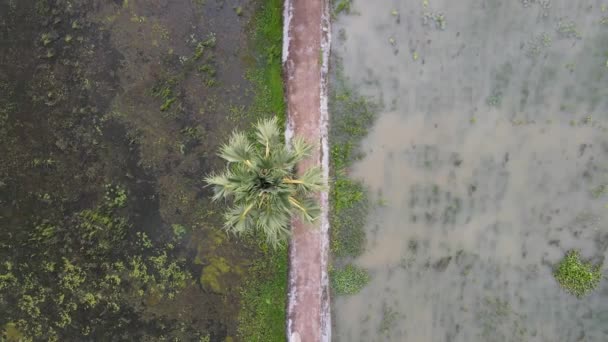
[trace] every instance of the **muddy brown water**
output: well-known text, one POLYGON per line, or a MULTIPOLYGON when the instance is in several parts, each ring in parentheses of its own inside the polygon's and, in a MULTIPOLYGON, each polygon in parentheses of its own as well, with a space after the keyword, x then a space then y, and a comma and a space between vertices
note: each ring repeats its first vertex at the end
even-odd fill
POLYGON ((333 26, 334 53, 343 59, 344 73, 360 92, 373 97, 384 106, 362 147, 365 157, 353 166, 353 177, 364 181, 378 206, 368 219, 366 252, 354 262, 370 271, 372 282, 357 295, 334 298, 334 341, 608 341, 608 282, 605 278, 592 294, 579 300, 561 289, 552 276, 553 267, 569 249, 579 249, 584 258, 603 263, 608 255, 608 197, 600 190, 608 180, 608 21, 608 5, 599 1, 509 1, 477 0, 453 1, 354 1, 350 15, 340 15, 333 26))

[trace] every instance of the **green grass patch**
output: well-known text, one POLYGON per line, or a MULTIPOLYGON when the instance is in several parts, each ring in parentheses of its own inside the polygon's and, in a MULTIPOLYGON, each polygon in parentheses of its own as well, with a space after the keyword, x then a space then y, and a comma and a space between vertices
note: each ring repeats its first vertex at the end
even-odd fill
POLYGON ((332 289, 336 295, 352 295, 357 293, 370 282, 370 277, 367 271, 354 265, 348 265, 341 269, 333 270, 330 273, 332 289))
POLYGON ((334 204, 334 209, 340 211, 351 208, 364 199, 365 195, 363 187, 361 183, 352 180, 348 178, 342 176, 338 176, 334 183, 333 190, 336 194, 334 204))
POLYGON ((345 257, 355 257, 363 253, 365 242, 365 235, 364 228, 369 208, 368 195, 362 183, 348 178, 348 168, 363 156, 359 150, 359 145, 362 139, 367 135, 368 129, 373 123, 378 107, 366 98, 359 95, 347 86, 340 65, 335 61, 336 66, 332 81, 333 86, 330 91, 331 130, 330 137, 331 153, 330 157, 331 169, 331 183, 330 202, 331 206, 330 219, 331 230, 330 247, 333 256, 340 258, 345 257))
POLYGON ((285 327, 288 261, 286 248, 275 250, 271 248, 266 248, 262 256, 256 259, 249 271, 249 275, 241 293, 241 304, 242 308, 240 313, 238 333, 242 341, 265 342, 285 341, 286 337, 285 327))
POLYGON ((256 52, 255 65, 248 73, 248 78, 254 86, 254 99, 250 112, 254 120, 271 115, 278 116, 280 126, 284 126, 286 107, 285 103, 282 73, 282 42, 283 36, 282 16, 283 0, 262 0, 257 14, 253 19, 253 40, 256 52))
POLYGON ((159 80, 152 90, 152 95, 162 101, 162 103, 160 106, 160 111, 164 112, 170 109, 177 100, 175 93, 175 87, 177 86, 178 82, 177 78, 173 77, 166 80, 159 80))
POLYGON ((592 265, 591 263, 580 260, 580 256, 579 252, 571 249, 557 266, 554 272, 554 275, 558 283, 568 292, 580 298, 592 292, 599 285, 602 275, 600 269, 602 265, 592 265))
POLYGON ((330 243, 330 248, 335 257, 359 256, 363 251, 365 242, 365 234, 364 229, 365 221, 368 211, 368 204, 367 195, 361 183, 351 180, 342 173, 335 176, 331 190, 331 213, 330 218, 331 222, 330 243))
MULTIPOLYGON (((240 340, 255 342, 277 342, 286 340, 285 324, 286 320, 286 310, 288 259, 286 248, 275 250, 262 244, 261 253, 255 260, 248 272, 245 283, 241 290, 241 310, 239 316, 239 323, 238 334, 240 340)), ((254 99, 248 111, 253 124, 260 119, 276 115, 282 128, 285 124, 286 110, 283 85, 281 57, 282 51, 282 9, 283 4, 282 0, 260 0, 258 9, 252 20, 251 28, 255 53, 255 61, 247 75, 248 80, 252 83, 254 99)), ((259 249, 256 244, 255 249, 259 249)))
POLYGON ((351 8, 352 0, 340 0, 335 3, 333 10, 333 13, 334 17, 342 13, 350 14, 351 8))

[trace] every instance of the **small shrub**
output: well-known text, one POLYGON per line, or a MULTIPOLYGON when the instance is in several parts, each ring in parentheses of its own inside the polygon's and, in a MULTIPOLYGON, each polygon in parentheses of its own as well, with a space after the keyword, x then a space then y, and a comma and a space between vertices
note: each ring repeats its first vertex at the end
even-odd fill
POLYGON ((127 200, 127 194, 126 190, 122 187, 118 185, 106 184, 105 187, 106 188, 105 195, 105 200, 110 208, 122 208, 126 206, 127 200))
POLYGON ((347 14, 349 14, 351 10, 351 0, 340 0, 336 5, 334 11, 334 15, 336 16, 343 12, 344 12, 347 14))
POLYGON ((554 272, 554 275, 558 283, 568 292, 580 298, 588 294, 596 288, 600 284, 601 276, 600 265, 593 265, 588 262, 581 261, 579 251, 573 250, 568 252, 562 261, 557 266, 554 272))
POLYGON ((370 277, 366 270, 353 265, 348 265, 342 269, 331 271, 330 275, 332 288, 337 295, 352 295, 357 293, 370 282, 370 277))
MULTIPOLYGON (((367 190, 362 182, 349 178, 349 168, 358 160, 362 159, 364 155, 360 149, 360 142, 367 135, 368 129, 372 124, 380 107, 366 98, 359 95, 346 85, 346 81, 339 63, 335 63, 335 87, 331 88, 330 99, 330 110, 332 114, 330 128, 330 144, 331 148, 330 161, 331 172, 330 213, 330 247, 332 255, 337 258, 356 257, 362 254, 365 248, 366 234, 365 235, 366 218, 371 207, 367 190)), ((351 1, 343 1, 344 7, 351 1)))
POLYGON ((330 248, 335 257, 355 257, 361 255, 364 249, 365 243, 365 226, 369 203, 366 191, 362 183, 348 178, 343 172, 339 172, 334 177, 330 200, 331 206, 330 218, 331 228, 331 237, 330 248))
POLYGON ((333 205, 334 209, 338 211, 345 209, 351 208, 364 199, 364 192, 363 185, 359 182, 357 182, 345 177, 338 177, 334 182, 333 187, 334 197, 335 199, 333 205))
POLYGON ((177 240, 180 240, 187 232, 187 228, 180 224, 172 224, 172 228, 174 236, 177 240))

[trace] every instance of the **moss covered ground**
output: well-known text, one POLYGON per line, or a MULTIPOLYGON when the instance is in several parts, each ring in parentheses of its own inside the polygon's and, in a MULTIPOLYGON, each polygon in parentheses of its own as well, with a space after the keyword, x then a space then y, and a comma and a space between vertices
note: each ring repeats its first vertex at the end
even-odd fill
POLYGON ((224 1, 181 1, 167 2, 38 0, 0 2, 0 33, 7 43, 0 46, 0 177, 0 326, 4 340, 122 340, 283 341, 287 250, 269 251, 255 236, 240 240, 226 235, 221 229, 221 207, 211 203, 202 179, 206 173, 223 166, 215 154, 218 147, 235 127, 246 129, 261 116, 276 115, 285 120, 281 76, 281 2, 273 0, 245 1, 236 8, 224 1))

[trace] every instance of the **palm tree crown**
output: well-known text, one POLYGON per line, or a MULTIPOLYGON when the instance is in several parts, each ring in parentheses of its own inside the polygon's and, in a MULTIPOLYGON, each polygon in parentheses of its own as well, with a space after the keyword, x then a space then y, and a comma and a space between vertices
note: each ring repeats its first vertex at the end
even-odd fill
POLYGON ((319 211, 318 205, 311 194, 324 188, 321 170, 317 167, 310 168, 298 179, 295 175, 295 164, 309 155, 312 147, 299 137, 293 138, 291 150, 282 142, 277 120, 273 118, 258 122, 255 128, 255 137, 250 139, 243 133, 234 131, 228 143, 221 147, 219 156, 227 162, 227 167, 224 173, 207 176, 205 181, 214 187, 213 200, 225 199, 232 202, 232 206, 224 214, 226 230, 237 234, 260 231, 265 235, 269 245, 276 246, 286 241, 290 234, 290 225, 292 214, 297 213, 306 221, 311 222, 317 218, 319 211))

